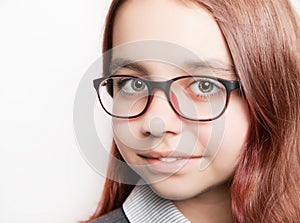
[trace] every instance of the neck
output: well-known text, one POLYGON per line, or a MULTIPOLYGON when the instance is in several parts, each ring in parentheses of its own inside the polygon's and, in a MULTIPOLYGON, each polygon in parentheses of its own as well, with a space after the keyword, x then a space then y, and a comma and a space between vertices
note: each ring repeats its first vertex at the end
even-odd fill
POLYGON ((200 194, 195 197, 184 200, 178 201, 173 201, 176 207, 181 211, 183 215, 187 217, 191 222, 196 223, 204 222, 207 223, 215 223, 219 222, 230 223, 232 222, 231 201, 230 189, 227 184, 223 184, 206 191, 206 192, 200 194))

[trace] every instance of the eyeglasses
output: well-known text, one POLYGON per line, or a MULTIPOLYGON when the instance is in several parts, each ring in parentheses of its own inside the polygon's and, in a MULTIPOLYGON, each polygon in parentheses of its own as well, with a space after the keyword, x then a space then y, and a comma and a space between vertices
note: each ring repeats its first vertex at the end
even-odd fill
POLYGON ((227 108, 230 92, 241 87, 239 81, 232 81, 206 76, 181 76, 165 81, 152 81, 137 76, 127 75, 114 75, 112 76, 104 77, 94 80, 94 88, 96 89, 100 103, 104 110, 110 115, 117 118, 128 119, 139 117, 146 112, 152 100, 156 89, 164 91, 170 105, 176 114, 185 119, 193 121, 211 121, 220 117, 227 108))

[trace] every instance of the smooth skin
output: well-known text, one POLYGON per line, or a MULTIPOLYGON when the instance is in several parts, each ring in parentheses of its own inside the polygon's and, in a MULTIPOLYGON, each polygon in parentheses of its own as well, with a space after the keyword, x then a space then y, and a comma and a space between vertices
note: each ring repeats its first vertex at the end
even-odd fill
MULTIPOLYGON (((230 191, 228 184, 232 177, 238 161, 240 153, 245 146, 249 129, 249 119, 247 103, 241 96, 238 90, 232 92, 227 109, 221 118, 208 122, 198 122, 188 121, 178 116, 171 108, 165 95, 161 90, 157 90, 151 103, 146 113, 139 117, 131 120, 121 119, 113 119, 114 138, 118 148, 127 163, 131 165, 150 185, 155 192, 161 196, 172 200, 179 210, 192 222, 232 222, 231 210, 230 191), (148 158, 153 156, 176 157, 183 156, 185 163, 179 162, 178 171, 172 171, 175 164, 148 158), (139 141, 143 142, 143 148, 133 146, 139 141), (200 162, 208 164, 206 168, 199 168, 200 162), (158 168, 152 168, 153 160, 158 164, 158 168), (184 156, 189 153, 190 158, 184 156)), ((198 5, 174 0, 128 0, 120 9, 117 14, 113 30, 113 47, 132 42, 147 40, 151 39, 171 42, 179 45, 193 52, 205 61, 216 61, 229 67, 233 65, 229 50, 216 22, 209 13, 198 5)), ((140 67, 147 71, 146 75, 151 78, 169 79, 187 74, 181 70, 176 69, 169 64, 152 61, 138 62, 140 67)), ((230 80, 236 80, 235 73, 216 68, 216 72, 208 74, 230 80)), ((115 74, 139 74, 138 70, 131 68, 120 68, 115 74)), ((196 70, 196 74, 206 74, 204 69, 196 70)), ((114 53, 112 57, 119 57, 114 53)))

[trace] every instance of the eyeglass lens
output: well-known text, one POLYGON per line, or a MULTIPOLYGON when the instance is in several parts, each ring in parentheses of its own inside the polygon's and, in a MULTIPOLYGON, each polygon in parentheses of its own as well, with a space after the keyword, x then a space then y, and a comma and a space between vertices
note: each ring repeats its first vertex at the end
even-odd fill
MULTIPOLYGON (((220 115, 223 111, 226 105, 226 89, 224 85, 216 79, 204 77, 183 77, 172 82, 169 89, 163 89, 165 90, 172 107, 178 114, 186 118, 199 120, 212 119, 220 115)), ((137 77, 125 77, 111 77, 102 82, 99 87, 98 92, 100 99, 102 105, 106 111, 115 116, 124 117, 124 118, 136 116, 143 112, 149 104, 150 94, 154 94, 156 91, 150 92, 151 86, 151 82, 137 77)))

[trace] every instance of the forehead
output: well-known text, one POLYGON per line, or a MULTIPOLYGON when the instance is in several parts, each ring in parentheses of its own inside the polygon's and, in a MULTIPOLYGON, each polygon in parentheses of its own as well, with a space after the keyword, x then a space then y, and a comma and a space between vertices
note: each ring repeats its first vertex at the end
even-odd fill
MULTIPOLYGON (((202 60, 209 60, 211 59, 221 61, 226 64, 232 64, 231 57, 223 36, 216 22, 211 14, 204 8, 189 1, 171 0, 127 0, 120 8, 116 16, 113 28, 113 47, 135 42, 149 40, 156 40, 170 42, 178 45, 196 54, 202 60)), ((147 48, 146 44, 140 47, 147 48)), ((113 53, 113 58, 118 56, 113 53)), ((173 52, 167 52, 172 54, 173 52)))

